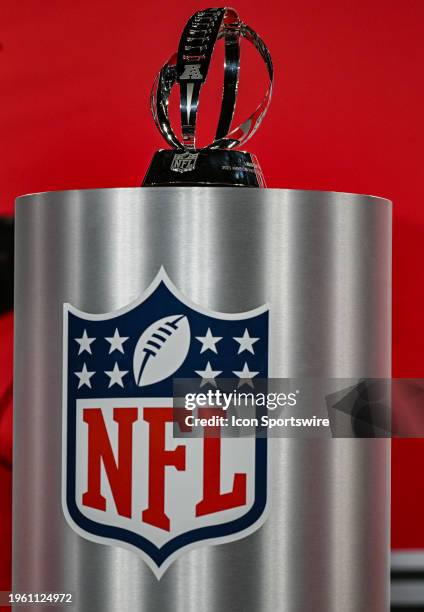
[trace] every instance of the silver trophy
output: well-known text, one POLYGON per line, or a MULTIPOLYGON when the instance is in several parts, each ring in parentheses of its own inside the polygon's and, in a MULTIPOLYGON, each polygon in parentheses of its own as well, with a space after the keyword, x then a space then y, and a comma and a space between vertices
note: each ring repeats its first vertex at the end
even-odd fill
POLYGON ((186 24, 179 43, 178 52, 172 55, 159 72, 152 89, 151 100, 152 113, 160 133, 172 149, 158 151, 154 156, 144 180, 144 186, 191 185, 265 187, 264 180, 258 161, 253 154, 235 149, 248 141, 258 128, 268 108, 271 99, 273 79, 273 68, 270 53, 261 38, 248 26, 241 21, 233 8, 212 8, 195 13, 186 24), (265 63, 269 78, 269 84, 261 103, 243 123, 231 129, 237 96, 240 62, 240 41, 242 37, 254 45, 265 63), (216 43, 220 39, 224 39, 225 51, 223 92, 219 119, 213 143, 201 148, 196 148, 196 125, 201 88, 207 77, 212 54, 216 43), (171 89, 178 83, 180 92, 181 140, 176 134, 169 120, 168 105, 171 89))
MULTIPOLYGON (((17 593, 68 593, 77 612, 223 612, 386 612, 389 604, 389 440, 322 437, 305 439, 216 438, 209 440, 172 437, 173 378, 192 378, 209 385, 223 376, 251 382, 257 378, 338 379, 390 377, 391 203, 383 198, 356 194, 279 189, 238 189, 264 185, 257 163, 250 155, 233 150, 254 132, 268 105, 271 86, 261 106, 242 127, 229 130, 237 89, 239 39, 250 38, 266 61, 272 81, 272 65, 263 42, 229 9, 209 9, 196 14, 185 28, 178 54, 161 70, 153 96, 158 125, 173 148, 156 154, 143 187, 38 193, 17 198, 16 211, 13 590, 17 593), (214 142, 203 150, 195 147, 196 108, 214 42, 224 36, 227 59, 221 117, 214 142), (167 119, 167 102, 171 86, 180 82, 183 141, 179 143, 167 119)), ((70 610, 67 596, 54 609, 70 610)), ((40 610, 35 600, 26 609, 40 610)))

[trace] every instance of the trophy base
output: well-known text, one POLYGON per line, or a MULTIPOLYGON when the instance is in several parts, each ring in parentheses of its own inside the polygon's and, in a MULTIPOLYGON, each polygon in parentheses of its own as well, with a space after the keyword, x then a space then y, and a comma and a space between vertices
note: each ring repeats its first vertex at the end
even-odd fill
POLYGON ((263 188, 265 184, 261 169, 254 155, 243 151, 220 149, 202 149, 181 151, 175 150, 159 150, 155 154, 142 184, 144 186, 229 186, 263 188))

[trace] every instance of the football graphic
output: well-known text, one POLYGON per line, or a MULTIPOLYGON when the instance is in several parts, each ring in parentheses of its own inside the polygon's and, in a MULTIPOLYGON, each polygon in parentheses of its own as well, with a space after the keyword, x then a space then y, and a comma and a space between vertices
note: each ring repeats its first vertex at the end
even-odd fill
POLYGON ((171 376, 183 363, 188 353, 191 337, 189 322, 185 315, 169 315, 153 323, 143 332, 138 341, 134 352, 133 365, 134 376, 138 386, 145 386, 157 383, 171 376))

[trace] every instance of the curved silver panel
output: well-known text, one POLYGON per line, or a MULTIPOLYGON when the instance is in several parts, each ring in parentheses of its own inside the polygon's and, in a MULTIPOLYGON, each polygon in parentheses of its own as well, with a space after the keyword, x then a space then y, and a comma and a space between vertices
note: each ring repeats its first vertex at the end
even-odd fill
POLYGON ((74 592, 80 612, 122 612, 130 610, 172 612, 258 612, 380 612, 388 609, 389 575, 389 444, 387 440, 348 439, 272 440, 272 503, 270 517, 258 531, 243 540, 219 546, 205 546, 185 554, 172 565, 159 582, 134 552, 88 542, 74 533, 64 519, 61 507, 61 432, 62 304, 67 301, 85 311, 100 313, 116 309, 137 298, 150 283, 162 264, 179 290, 204 307, 220 311, 237 312, 252 309, 268 301, 271 306, 271 376, 389 377, 390 371, 391 204, 383 199, 348 194, 282 190, 222 188, 133 188, 46 193, 18 198, 16 213, 16 332, 14 486, 14 591, 74 592))

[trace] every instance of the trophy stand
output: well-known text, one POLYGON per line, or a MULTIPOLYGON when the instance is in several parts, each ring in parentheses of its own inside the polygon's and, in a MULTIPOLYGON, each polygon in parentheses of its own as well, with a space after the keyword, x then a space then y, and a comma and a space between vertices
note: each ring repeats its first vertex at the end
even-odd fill
MULTIPOLYGON (((231 9, 212 9, 194 14, 184 31, 178 54, 162 68, 153 92, 155 120, 173 148, 156 154, 145 178, 145 187, 54 192, 24 196, 16 201, 14 486, 13 591, 71 593, 77 612, 144 612, 186 610, 264 612, 387 611, 389 603, 389 439, 270 439, 263 464, 254 463, 253 477, 266 502, 250 524, 240 502, 231 522, 222 508, 205 517, 190 506, 192 488, 185 489, 190 467, 189 440, 168 441, 162 460, 166 516, 179 521, 179 530, 143 512, 159 481, 142 469, 146 450, 136 412, 119 427, 134 427, 133 443, 141 475, 132 482, 132 507, 125 506, 124 463, 119 464, 118 445, 126 456, 125 436, 114 439, 108 456, 107 437, 118 431, 118 409, 134 410, 147 394, 164 401, 162 387, 155 396, 139 374, 133 377, 132 344, 157 319, 156 343, 160 346, 173 331, 179 334, 174 361, 187 341, 186 318, 193 329, 189 351, 205 379, 219 375, 231 350, 238 361, 233 369, 253 372, 266 350, 269 377, 328 378, 390 377, 391 205, 386 199, 354 194, 266 188, 255 157, 232 149, 251 136, 268 105, 272 87, 252 119, 228 135, 237 88, 239 36, 252 40, 266 60, 272 82, 272 65, 265 46, 231 9), (213 144, 198 152, 193 134, 199 92, 215 40, 222 36, 225 42, 226 65, 234 68, 226 77, 219 128, 213 144), (87 493, 90 416, 80 417, 79 410, 103 410, 103 474, 97 484, 102 489, 97 501, 77 493, 87 493), (239 325, 238 341, 265 304, 269 315, 268 337, 252 337, 239 354, 219 326, 239 325), (167 101, 172 83, 180 83, 183 141, 179 144, 167 119, 167 101), (210 325, 194 329, 201 317, 209 317, 210 325), (195 535, 197 520, 207 536, 195 535), (176 445, 186 448, 184 465, 176 445)), ((237 448, 223 456, 219 498, 237 487, 227 461, 238 461, 237 448)), ((158 379, 153 367, 148 384, 158 379)))

